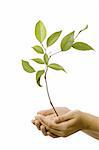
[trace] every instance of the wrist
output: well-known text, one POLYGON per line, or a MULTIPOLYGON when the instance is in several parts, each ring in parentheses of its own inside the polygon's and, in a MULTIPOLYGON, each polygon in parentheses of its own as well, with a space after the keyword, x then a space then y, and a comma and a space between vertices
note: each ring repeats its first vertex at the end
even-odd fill
POLYGON ((99 118, 90 114, 83 112, 81 112, 81 117, 84 131, 85 130, 89 130, 98 131, 99 133, 99 118))
POLYGON ((82 129, 84 130, 88 130, 89 128, 89 119, 87 113, 83 112, 81 112, 81 117, 82 129))

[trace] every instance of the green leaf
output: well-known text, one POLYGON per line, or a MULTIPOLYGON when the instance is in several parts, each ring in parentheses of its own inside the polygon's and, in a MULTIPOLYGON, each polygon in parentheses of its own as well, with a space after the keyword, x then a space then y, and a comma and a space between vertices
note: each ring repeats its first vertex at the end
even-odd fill
POLYGON ((77 42, 73 44, 72 47, 78 50, 86 51, 89 50, 94 50, 92 47, 85 43, 81 42, 77 42))
POLYGON ((62 31, 58 31, 60 32, 56 32, 51 35, 47 40, 47 47, 50 46, 55 43, 58 39, 62 31))
POLYGON ((44 61, 40 58, 35 58, 31 60, 35 61, 36 63, 43 64, 44 64, 44 61))
POLYGON ((70 33, 63 38, 61 42, 61 49, 62 51, 66 51, 70 49, 71 48, 74 41, 74 31, 70 33))
POLYGON ((48 67, 56 70, 61 70, 65 71, 63 67, 61 65, 54 63, 50 64, 49 63, 48 67))
POLYGON ((48 55, 45 53, 43 58, 45 63, 48 64, 48 59, 49 61, 48 55))
POLYGON ((35 72, 35 69, 31 66, 30 66, 29 62, 28 62, 24 60, 22 60, 22 64, 23 68, 26 72, 31 73, 35 72))
POLYGON ((40 83, 41 76, 44 74, 44 70, 39 70, 36 74, 36 81, 39 86, 42 87, 40 83))
POLYGON ((46 37, 46 29, 42 21, 38 21, 35 27, 35 35, 37 39, 40 43, 42 43, 46 37))
POLYGON ((36 52, 40 54, 44 54, 44 52, 41 46, 35 45, 36 46, 32 47, 36 52))

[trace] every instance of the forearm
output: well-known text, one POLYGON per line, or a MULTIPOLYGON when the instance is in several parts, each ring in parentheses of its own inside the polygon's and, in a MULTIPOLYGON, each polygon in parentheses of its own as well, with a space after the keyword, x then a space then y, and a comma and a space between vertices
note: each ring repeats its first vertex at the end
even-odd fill
POLYGON ((82 131, 87 134, 97 139, 99 139, 99 117, 97 117, 87 113, 83 113, 82 116, 82 118, 85 129, 83 130, 82 131))
POLYGON ((97 132, 90 130, 82 130, 83 132, 94 138, 99 140, 99 132, 97 132))
POLYGON ((93 115, 87 113, 83 113, 82 116, 83 123, 85 128, 85 130, 89 130, 99 132, 99 117, 97 117, 93 115))

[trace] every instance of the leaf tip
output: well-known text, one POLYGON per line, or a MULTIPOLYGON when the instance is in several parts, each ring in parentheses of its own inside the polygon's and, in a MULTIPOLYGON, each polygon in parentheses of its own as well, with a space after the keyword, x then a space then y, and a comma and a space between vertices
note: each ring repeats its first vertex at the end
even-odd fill
POLYGON ((40 18, 38 22, 42 22, 42 20, 40 18))
POLYGON ((36 24, 41 23, 43 22, 39 19, 36 24))
POLYGON ((61 33, 62 33, 62 30, 58 31, 61 33))
POLYGON ((68 72, 64 69, 62 70, 66 73, 68 72))
POLYGON ((25 60, 21 59, 21 63, 24 64, 22 63, 27 62, 25 60))
POLYGON ((85 29, 88 29, 88 23, 85 27, 85 29))
POLYGON ((92 49, 93 51, 97 51, 93 48, 92 49))

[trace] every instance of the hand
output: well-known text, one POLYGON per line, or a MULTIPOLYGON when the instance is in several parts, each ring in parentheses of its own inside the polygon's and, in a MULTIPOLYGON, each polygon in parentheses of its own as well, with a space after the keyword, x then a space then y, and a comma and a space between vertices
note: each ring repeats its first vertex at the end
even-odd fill
POLYGON ((83 120, 84 113, 80 111, 76 110, 74 111, 69 111, 66 113, 57 117, 54 117, 52 118, 41 115, 40 115, 37 117, 36 117, 39 121, 39 123, 40 121, 42 125, 43 124, 49 132, 50 133, 59 137, 66 137, 80 130, 87 129, 87 127, 83 120))
MULTIPOLYGON (((59 137, 47 131, 46 127, 43 125, 41 123, 37 118, 37 116, 35 120, 32 120, 32 122, 38 129, 42 131, 42 132, 45 136, 48 135, 54 138, 59 137)), ((55 117, 56 117, 56 115, 54 111, 52 110, 54 109, 51 109, 47 110, 40 111, 36 114, 40 115, 39 114, 51 119, 55 117)), ((65 114, 70 111, 68 108, 64 107, 58 107, 56 108, 55 108, 59 115, 65 114)))
POLYGON ((41 130, 44 135, 48 135, 54 138, 61 137, 59 136, 65 137, 74 133, 80 130, 80 129, 85 133, 99 140, 99 117, 94 116, 90 114, 79 111, 71 111, 67 108, 63 107, 56 108, 56 109, 59 115, 59 117, 56 117, 56 115, 53 110, 53 109, 42 111, 41 111, 37 113, 44 116, 37 116, 35 120, 33 120, 33 124, 34 124, 41 130), (61 132, 57 133, 57 130, 61 132), (60 128, 59 125, 59 124, 61 124, 60 128), (64 130, 65 128, 66 130, 66 131, 64 130), (65 125, 67 126, 63 126, 64 125, 65 125), (63 129, 61 128, 63 127, 63 129), (55 129, 55 133, 54 131, 55 129))

